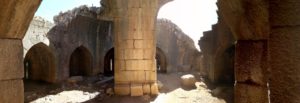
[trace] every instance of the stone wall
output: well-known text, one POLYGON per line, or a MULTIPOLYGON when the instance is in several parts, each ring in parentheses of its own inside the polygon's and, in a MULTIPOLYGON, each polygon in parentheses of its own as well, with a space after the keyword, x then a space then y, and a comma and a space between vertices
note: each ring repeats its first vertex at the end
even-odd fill
POLYGON ((58 15, 54 19, 56 26, 52 28, 49 32, 47 36, 49 37, 50 41, 50 47, 52 47, 56 54, 58 73, 58 77, 63 80, 69 77, 70 69, 70 61, 72 53, 79 47, 84 47, 92 57, 92 66, 89 75, 94 75, 103 72, 104 57, 106 52, 113 47, 113 40, 111 32, 112 23, 109 21, 97 20, 97 10, 99 9, 91 7, 82 6, 58 15))
POLYGON ((48 37, 47 39, 47 34, 52 27, 54 27, 54 24, 40 17, 34 17, 31 22, 27 31, 22 41, 23 42, 24 56, 24 58, 26 54, 31 47, 36 44, 42 42, 47 45, 50 43, 48 37))
POLYGON ((203 33, 203 37, 199 40, 199 45, 201 50, 203 54, 203 68, 204 68, 207 76, 210 81, 216 83, 232 83, 233 85, 234 79, 234 72, 233 68, 234 64, 234 50, 235 50, 234 46, 235 40, 230 30, 226 24, 224 22, 222 18, 219 18, 218 23, 212 26, 212 30, 203 33))
MULTIPOLYGON (((23 40, 25 55, 29 49, 36 44, 41 42, 46 45, 47 45, 46 49, 50 51, 54 56, 55 59, 50 62, 54 62, 55 66, 52 68, 55 73, 55 80, 51 80, 51 82, 55 81, 58 82, 64 80, 68 78, 70 74, 70 65, 71 56, 77 48, 84 48, 83 50, 87 51, 86 53, 91 56, 92 60, 86 60, 91 62, 91 68, 89 75, 94 75, 99 73, 103 73, 104 63, 104 57, 110 48, 111 49, 113 46, 113 38, 111 30, 112 24, 110 21, 105 21, 96 19, 98 13, 101 8, 81 6, 60 14, 54 17, 55 25, 48 22, 39 17, 35 17, 32 21, 26 35, 23 40)), ((45 54, 40 56, 46 56, 45 54)), ((33 62, 34 60, 29 59, 33 62)), ((35 61, 36 63, 39 61, 35 61)))
POLYGON ((167 72, 172 72, 194 70, 200 70, 200 63, 201 53, 195 48, 193 40, 184 33, 183 32, 180 28, 169 20, 163 19, 158 19, 156 25, 156 38, 157 42, 156 44, 157 48, 161 49, 166 57, 167 65, 166 70, 167 68, 167 72))

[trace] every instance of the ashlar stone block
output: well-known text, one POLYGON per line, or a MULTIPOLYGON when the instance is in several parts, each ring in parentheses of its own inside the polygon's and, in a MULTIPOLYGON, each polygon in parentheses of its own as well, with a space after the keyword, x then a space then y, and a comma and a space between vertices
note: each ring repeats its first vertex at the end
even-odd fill
POLYGON ((0 80, 18 79, 20 79, 24 77, 23 56, 23 50, 22 41, 18 39, 0 39, 0 80))
POLYGON ((131 95, 132 96, 142 96, 143 94, 143 85, 141 84, 131 84, 131 89, 130 87, 131 95))
POLYGON ((120 95, 129 95, 131 90, 130 87, 130 85, 128 84, 118 84, 114 86, 114 90, 115 94, 120 95))

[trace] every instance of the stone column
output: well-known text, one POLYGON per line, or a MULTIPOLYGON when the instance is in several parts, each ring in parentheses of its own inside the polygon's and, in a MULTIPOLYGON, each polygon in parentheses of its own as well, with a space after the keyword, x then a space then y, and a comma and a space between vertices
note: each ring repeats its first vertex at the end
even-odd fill
POLYGON ((157 80, 156 73, 155 54, 156 48, 155 44, 156 44, 154 28, 156 19, 157 9, 157 0, 111 0, 113 16, 114 20, 114 33, 115 55, 115 85, 114 89, 116 94, 123 95, 140 96, 144 94, 157 94, 158 92, 156 81, 157 80))
POLYGON ((24 103, 24 92, 23 79, 24 75, 23 62, 23 51, 22 40, 33 17, 35 12, 40 4, 42 0, 1 0, 0 3, 0 103, 24 103))
POLYGON ((270 97, 271 103, 300 103, 300 14, 300 0, 270 0, 270 15, 271 31, 269 43, 270 53, 270 69, 271 73, 270 78, 270 90, 271 92, 270 97))
POLYGON ((235 81, 236 79, 235 88, 234 99, 235 103, 268 103, 268 97, 267 80, 267 76, 264 75, 267 73, 268 58, 267 55, 268 55, 267 50, 267 40, 255 40, 257 41, 249 40, 238 40, 237 44, 236 45, 235 66, 235 81))

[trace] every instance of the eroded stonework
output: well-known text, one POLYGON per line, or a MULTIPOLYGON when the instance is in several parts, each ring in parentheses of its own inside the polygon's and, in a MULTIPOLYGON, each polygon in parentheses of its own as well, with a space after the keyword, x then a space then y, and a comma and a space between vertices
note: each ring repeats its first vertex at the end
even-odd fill
POLYGON ((234 47, 235 40, 230 30, 221 17, 220 19, 219 17, 218 23, 212 26, 212 30, 203 33, 203 37, 199 40, 199 43, 198 43, 203 54, 203 69, 206 71, 208 79, 212 82, 217 83, 222 83, 220 82, 227 83, 232 83, 233 85, 234 79, 233 69, 234 67, 234 55, 235 45, 234 47))
POLYGON ((184 33, 182 31, 180 28, 169 20, 163 19, 158 19, 156 23, 156 38, 157 42, 156 44, 157 48, 161 50, 165 56, 166 58, 166 72, 178 72, 194 70, 200 70, 201 68, 200 61, 201 57, 201 53, 195 48, 193 40, 184 33))

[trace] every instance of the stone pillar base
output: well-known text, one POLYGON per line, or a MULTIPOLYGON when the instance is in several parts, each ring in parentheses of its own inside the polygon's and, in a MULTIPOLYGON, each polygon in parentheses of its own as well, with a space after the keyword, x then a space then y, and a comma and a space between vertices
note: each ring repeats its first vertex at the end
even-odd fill
POLYGON ((129 84, 115 84, 114 89, 116 95, 124 95, 137 96, 141 96, 145 94, 158 95, 159 92, 157 83, 143 83, 145 84, 137 83, 133 83, 129 84))

